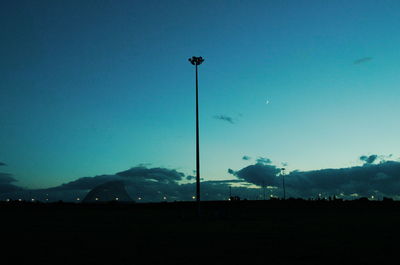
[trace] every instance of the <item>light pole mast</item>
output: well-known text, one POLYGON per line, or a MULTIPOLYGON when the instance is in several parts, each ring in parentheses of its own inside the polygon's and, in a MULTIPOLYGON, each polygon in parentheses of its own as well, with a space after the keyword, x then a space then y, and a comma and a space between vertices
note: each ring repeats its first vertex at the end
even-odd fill
POLYGON ((189 58, 189 62, 193 65, 195 65, 196 81, 196 199, 198 206, 198 211, 200 214, 200 155, 199 157, 200 152, 199 147, 199 117, 198 96, 198 65, 199 65, 205 60, 201 57, 197 57, 193 56, 192 58, 189 58))
POLYGON ((285 182, 285 168, 281 168, 282 181, 283 191, 283 197, 284 201, 286 199, 286 195, 285 182))

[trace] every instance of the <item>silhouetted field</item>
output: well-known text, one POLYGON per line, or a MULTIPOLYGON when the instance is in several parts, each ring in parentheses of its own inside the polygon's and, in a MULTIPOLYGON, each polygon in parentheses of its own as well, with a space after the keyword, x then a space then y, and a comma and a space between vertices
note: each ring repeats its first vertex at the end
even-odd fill
POLYGON ((293 201, 267 201, 203 202, 202 207, 202 217, 197 219, 195 203, 191 202, 140 204, 71 204, 0 203, 2 237, 1 241, 7 245, 1 251, 3 260, 10 259, 6 264, 107 264, 111 265, 128 264, 342 264, 346 263, 361 264, 380 264, 392 258, 396 258, 400 233, 400 202, 348 201, 293 201))

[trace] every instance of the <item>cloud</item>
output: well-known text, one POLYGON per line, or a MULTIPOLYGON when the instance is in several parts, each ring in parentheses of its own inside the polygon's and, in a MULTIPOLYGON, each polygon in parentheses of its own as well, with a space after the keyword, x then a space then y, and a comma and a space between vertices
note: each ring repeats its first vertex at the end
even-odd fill
POLYGON ((18 181, 16 179, 12 177, 12 175, 8 173, 4 173, 0 172, 0 184, 6 184, 14 182, 18 181))
POLYGON ((186 180, 191 181, 196 179, 196 176, 191 175, 187 175, 189 176, 186 176, 186 180))
POLYGON ((232 124, 234 124, 234 122, 233 118, 225 115, 218 115, 214 116, 214 118, 220 120, 228 122, 232 124))
POLYGON ((389 196, 394 196, 400 194, 400 163, 395 161, 388 161, 377 164, 366 163, 362 166, 334 169, 326 169, 307 171, 295 171, 290 173, 286 178, 286 185, 300 195, 307 196, 311 196, 321 192, 333 194, 345 193, 348 194, 357 193, 363 196, 369 196, 377 192, 389 196))
POLYGON ((378 156, 379 155, 373 154, 375 155, 366 156, 364 155, 359 158, 360 160, 365 162, 365 164, 371 164, 375 162, 377 160, 378 156))
POLYGON ((159 168, 147 168, 143 166, 137 166, 139 167, 134 167, 128 170, 117 173, 116 175, 132 179, 140 179, 160 182, 161 183, 175 183, 182 180, 184 176, 184 174, 175 170, 173 170, 157 167, 159 168))
POLYGON ((80 190, 88 190, 92 189, 97 186, 113 180, 119 180, 122 178, 115 175, 97 175, 99 176, 89 177, 85 177, 79 178, 73 181, 54 187, 46 189, 43 190, 45 191, 59 191, 80 190))
POLYGON ((59 186, 47 189, 46 190, 60 191, 65 190, 88 190, 92 189, 97 186, 105 183, 111 181, 120 181, 124 182, 128 186, 141 186, 139 185, 147 186, 150 184, 154 185, 154 186, 162 184, 176 184, 184 178, 184 174, 175 170, 168 169, 164 168, 148 168, 142 165, 140 165, 112 175, 100 175, 92 177, 83 177, 73 181, 63 184, 59 186))
MULTIPOLYGON (((18 182, 17 181, 12 175, 12 174, 0 172, 0 194, 5 194, 9 193, 23 190, 24 189, 20 187, 13 184, 14 182, 18 182)), ((6 166, 6 164, 2 162, 0 162, 0 166, 6 166)))
POLYGON ((264 157, 260 157, 256 159, 256 162, 262 164, 270 164, 273 162, 269 159, 264 157))
MULTIPOLYGON (((382 156, 374 155, 368 156, 361 156, 360 159, 365 162, 363 166, 358 166, 334 169, 325 169, 305 171, 293 171, 285 176, 286 189, 289 196, 307 198, 312 197, 316 197, 319 193, 332 195, 345 194, 350 195, 356 193, 362 196, 378 195, 392 197, 400 195, 400 162, 396 161, 386 161, 382 159, 380 163, 375 162, 382 156)), ((281 183, 280 169, 275 165, 257 162, 256 164, 245 167, 239 170, 228 169, 228 173, 233 175, 240 179, 259 186, 274 186, 281 190, 282 181, 281 183)))
MULTIPOLYGON (((183 181, 190 179, 194 179, 194 176, 186 176, 181 172, 172 169, 162 168, 147 168, 141 165, 124 171, 119 172, 115 174, 101 175, 90 177, 79 178, 75 180, 52 188, 44 189, 30 190, 29 192, 35 199, 43 201, 49 198, 51 202, 60 200, 67 201, 76 201, 77 197, 83 198, 87 195, 89 191, 110 182, 119 181, 123 183, 129 195, 132 199, 136 200, 140 197, 141 201, 154 202, 164 201, 166 197, 166 201, 185 200, 192 200, 196 193, 196 183, 183 183, 183 181)), ((236 179, 225 180, 201 181, 201 187, 202 199, 207 200, 226 200, 229 196, 229 187, 234 185, 232 193, 239 196, 249 198, 259 198, 259 190, 246 187, 247 182, 241 179, 236 179)), ((14 199, 23 198, 27 198, 26 191, 15 190, 13 197, 8 194, 0 197, 14 199)), ((4 182, 8 183, 15 180, 8 175, 3 176, 4 182)))
MULTIPOLYGON (((351 198, 351 194, 359 194, 359 196, 379 196, 394 197, 400 195, 400 161, 383 161, 379 155, 371 155, 359 158, 366 163, 360 166, 332 169, 326 169, 303 171, 296 170, 285 175, 286 190, 288 197, 301 197, 305 198, 316 197, 319 193, 329 196, 344 194, 351 198)), ((73 200, 78 196, 85 196, 91 189, 110 181, 119 181, 123 182, 129 195, 135 200, 140 197, 145 201, 163 201, 165 196, 169 201, 180 200, 193 200, 196 188, 196 183, 184 183, 188 180, 194 180, 194 176, 184 174, 176 170, 158 167, 148 168, 141 165, 114 174, 80 178, 53 188, 38 190, 30 190, 35 197, 43 199, 46 193, 55 200, 73 200)), ((202 181, 201 186, 202 198, 206 200, 213 200, 226 199, 229 195, 229 187, 235 190, 235 195, 251 199, 259 199, 262 192, 253 185, 260 187, 265 186, 274 187, 267 191, 279 196, 282 190, 281 169, 266 158, 258 158, 255 164, 247 166, 238 170, 228 169, 228 173, 234 176, 233 180, 225 180, 202 181)), ((9 173, 0 173, 0 194, 8 193, 7 198, 11 192, 22 195, 23 189, 14 185, 16 179, 9 173)))
POLYGON ((364 58, 360 58, 354 61, 353 63, 355 64, 359 64, 368 62, 372 60, 374 58, 370 57, 362 57, 364 58))
MULTIPOLYGON (((168 195, 168 197, 178 199, 180 198, 179 191, 180 181, 185 180, 185 175, 182 173, 172 169, 158 167, 152 168, 148 168, 142 165, 130 168, 130 169, 113 174, 105 175, 100 175, 92 177, 83 177, 61 185, 47 189, 35 190, 38 197, 43 197, 43 194, 51 194, 48 196, 56 197, 60 199, 68 201, 80 196, 81 197, 94 188, 108 182, 117 181, 123 182, 128 192, 133 197, 131 198, 138 197, 146 198, 146 201, 160 201, 164 196, 168 195)), ((191 198, 191 194, 188 198, 191 198)))
POLYGON ((245 154, 242 158, 242 160, 246 160, 247 161, 251 159, 252 158, 246 155, 245 154))
POLYGON ((241 170, 237 171, 231 170, 233 169, 228 169, 228 173, 232 174, 238 178, 259 186, 274 186, 278 184, 277 176, 280 172, 280 169, 273 165, 268 165, 261 163, 256 163, 255 165, 251 165, 241 169, 241 170))
POLYGON ((0 172, 0 193, 7 193, 11 192, 18 191, 22 190, 22 188, 17 186, 11 183, 18 181, 16 179, 12 177, 12 175, 8 173, 4 173, 0 172))
MULTIPOLYGON (((259 189, 249 188, 242 185, 246 183, 242 180, 234 179, 229 180, 205 181, 201 183, 201 195, 202 200, 228 200, 231 191, 233 196, 239 196, 242 198, 255 199, 259 199, 261 194, 259 189), (234 184, 242 184, 239 186, 231 186, 234 184)), ((183 184, 178 186, 177 189, 178 198, 181 200, 193 200, 193 196, 195 195, 195 183, 188 184, 183 184)))

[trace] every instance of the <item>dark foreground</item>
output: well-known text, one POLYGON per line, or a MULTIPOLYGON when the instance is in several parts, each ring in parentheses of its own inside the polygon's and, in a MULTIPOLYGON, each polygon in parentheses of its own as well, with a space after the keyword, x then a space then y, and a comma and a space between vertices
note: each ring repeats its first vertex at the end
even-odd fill
POLYGON ((203 202, 202 219, 196 218, 195 203, 123 204, 108 204, 98 205, 0 203, 1 242, 6 245, 1 248, 1 264, 106 264, 110 265, 129 264, 351 264, 377 264, 388 263, 392 257, 397 263, 400 235, 400 202, 377 202, 359 201, 345 202, 335 201, 329 202, 307 201, 242 201, 238 202, 203 202))

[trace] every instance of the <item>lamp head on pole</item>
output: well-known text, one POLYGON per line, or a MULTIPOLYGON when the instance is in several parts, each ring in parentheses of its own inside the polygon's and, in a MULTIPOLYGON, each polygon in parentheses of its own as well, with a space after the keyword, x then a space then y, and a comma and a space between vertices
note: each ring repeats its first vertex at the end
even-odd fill
POLYGON ((197 57, 193 56, 193 57, 188 59, 191 64, 194 65, 199 65, 205 60, 201 57, 197 57))

